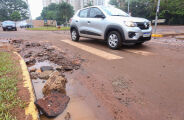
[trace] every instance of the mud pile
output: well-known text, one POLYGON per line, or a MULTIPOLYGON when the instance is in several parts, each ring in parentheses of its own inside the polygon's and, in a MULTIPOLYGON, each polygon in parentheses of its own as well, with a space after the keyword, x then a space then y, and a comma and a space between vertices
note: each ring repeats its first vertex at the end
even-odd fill
MULTIPOLYGON (((66 86, 67 80, 65 77, 64 73, 67 72, 71 72, 80 68, 81 60, 77 58, 73 58, 73 59, 67 57, 65 53, 57 50, 54 47, 47 44, 43 44, 25 41, 23 40, 12 40, 9 42, 13 45, 17 52, 19 52, 24 59, 28 67, 30 74, 33 83, 37 83, 38 81, 42 81, 42 85, 36 87, 42 87, 42 90, 40 91, 43 96, 36 100, 35 103, 37 107, 41 112, 42 113, 48 117, 55 117, 62 113, 65 109, 70 99, 67 95, 66 92, 66 86)), ((35 91, 36 94, 41 94, 37 92, 39 91, 35 91)), ((35 89, 36 84, 33 84, 33 85, 35 89)))

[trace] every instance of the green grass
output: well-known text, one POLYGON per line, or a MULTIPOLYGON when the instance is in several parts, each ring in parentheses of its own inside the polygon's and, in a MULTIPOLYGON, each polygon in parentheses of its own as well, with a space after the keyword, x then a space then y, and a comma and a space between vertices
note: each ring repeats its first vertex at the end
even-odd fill
POLYGON ((17 89, 17 84, 20 79, 19 80, 18 76, 20 73, 18 69, 20 68, 15 63, 16 61, 12 59, 12 57, 11 53, 7 52, 0 52, 0 120, 16 120, 16 118, 15 117, 11 115, 10 111, 14 109, 16 107, 24 107, 25 103, 17 96, 18 88, 17 89))
POLYGON ((70 27, 61 27, 60 29, 56 27, 40 27, 36 28, 27 28, 27 30, 40 31, 57 31, 70 30, 70 27))

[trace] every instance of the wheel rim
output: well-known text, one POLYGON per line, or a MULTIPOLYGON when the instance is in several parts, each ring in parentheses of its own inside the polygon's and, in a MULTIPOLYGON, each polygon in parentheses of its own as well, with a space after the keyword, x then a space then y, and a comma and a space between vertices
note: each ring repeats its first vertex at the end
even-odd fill
POLYGON ((77 36, 77 34, 75 30, 73 30, 72 33, 72 39, 75 40, 76 40, 77 36))
POLYGON ((108 39, 108 42, 111 47, 116 47, 118 43, 118 36, 115 34, 111 34, 108 39))

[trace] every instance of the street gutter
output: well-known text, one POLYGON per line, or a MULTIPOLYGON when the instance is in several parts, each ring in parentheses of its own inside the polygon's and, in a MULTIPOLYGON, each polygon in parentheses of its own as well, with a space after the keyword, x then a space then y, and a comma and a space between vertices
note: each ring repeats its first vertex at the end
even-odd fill
POLYGON ((32 120, 39 120, 40 118, 39 119, 39 114, 37 109, 34 103, 36 99, 35 96, 34 91, 33 93, 33 88, 29 73, 27 67, 23 58, 16 52, 13 53, 15 54, 20 58, 19 60, 22 71, 24 83, 24 86, 26 89, 27 87, 30 95, 30 101, 28 105, 25 109, 25 113, 26 115, 30 115, 32 116, 32 120))

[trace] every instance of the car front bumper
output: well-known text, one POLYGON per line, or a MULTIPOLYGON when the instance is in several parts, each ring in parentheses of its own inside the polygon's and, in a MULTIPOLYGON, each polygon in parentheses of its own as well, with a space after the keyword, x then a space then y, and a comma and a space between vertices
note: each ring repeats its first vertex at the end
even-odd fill
POLYGON ((151 40, 152 31, 152 27, 149 27, 149 29, 141 30, 140 28, 136 27, 127 27, 124 31, 124 39, 125 37, 124 42, 129 43, 137 43, 144 42, 150 40, 151 40))
POLYGON ((3 28, 7 30, 12 30, 16 29, 16 27, 10 26, 6 27, 3 28))

